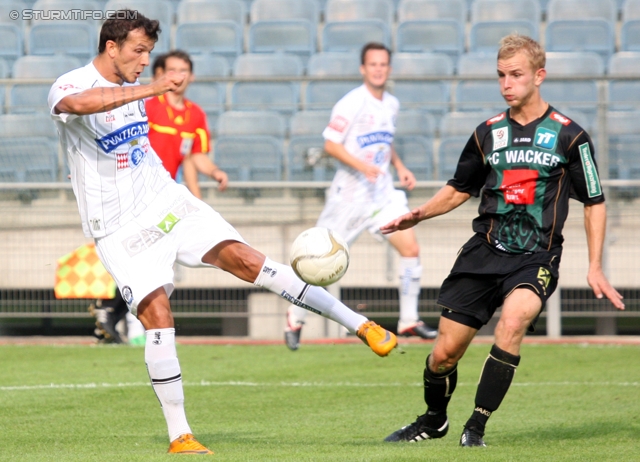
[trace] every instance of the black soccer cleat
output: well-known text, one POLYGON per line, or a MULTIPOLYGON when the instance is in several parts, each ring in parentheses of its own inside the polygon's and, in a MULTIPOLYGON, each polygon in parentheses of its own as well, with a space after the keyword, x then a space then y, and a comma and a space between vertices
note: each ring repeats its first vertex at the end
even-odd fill
POLYGON ((484 433, 475 427, 472 426, 468 427, 465 426, 462 434, 460 440, 460 446, 465 447, 487 447, 483 439, 484 433))
POLYGON ((432 428, 426 425, 427 414, 421 416, 418 416, 416 421, 398 430, 385 438, 384 442, 417 442, 429 439, 442 438, 447 434, 449 426, 448 420, 439 428, 432 428))
POLYGON ((409 337, 414 336, 419 337, 425 339, 435 339, 437 335, 438 331, 429 327, 423 321, 419 321, 413 325, 398 332, 398 336, 409 337))
POLYGON ((297 329, 289 329, 285 330, 284 336, 286 345, 290 350, 295 351, 299 348, 300 345, 301 327, 297 329))

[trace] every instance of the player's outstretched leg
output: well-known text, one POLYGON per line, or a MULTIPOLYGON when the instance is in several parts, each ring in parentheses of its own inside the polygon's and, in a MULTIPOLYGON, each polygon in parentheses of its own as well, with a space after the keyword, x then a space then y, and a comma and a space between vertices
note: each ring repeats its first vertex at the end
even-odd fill
POLYGON ((146 331, 145 359, 150 379, 155 393, 160 403, 167 423, 170 442, 169 453, 195 454, 212 454, 212 452, 201 444, 194 438, 186 417, 184 409, 184 397, 182 384, 181 371, 175 346, 175 328, 163 328, 161 329, 151 329, 146 331))
POLYGON ((426 366, 423 374, 424 386, 424 398, 428 407, 426 413, 418 417, 415 422, 405 426, 388 436, 384 441, 391 442, 416 442, 424 440, 444 437, 448 431, 449 425, 446 410, 457 383, 457 365, 445 372, 437 374, 429 369, 429 355, 426 360, 426 366))
POLYGON ((264 263, 253 285, 263 287, 275 293, 295 305, 328 318, 342 325, 360 338, 379 356, 386 356, 397 346, 396 336, 365 317, 353 311, 322 288, 306 284, 298 278, 290 267, 265 258, 264 263))
POLYGON ((484 365, 479 382, 475 399, 475 409, 466 424, 460 440, 460 445, 464 447, 482 447, 486 446, 483 440, 486 423, 493 412, 498 409, 509 388, 520 360, 520 356, 513 355, 501 349, 494 344, 484 365))

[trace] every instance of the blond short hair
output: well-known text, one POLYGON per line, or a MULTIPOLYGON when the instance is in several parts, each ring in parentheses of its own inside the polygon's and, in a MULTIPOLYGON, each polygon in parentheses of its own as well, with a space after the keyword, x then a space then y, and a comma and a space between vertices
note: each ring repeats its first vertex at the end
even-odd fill
POLYGON ((534 71, 544 68, 546 63, 546 58, 545 51, 541 45, 530 37, 515 33, 504 37, 500 40, 500 48, 498 52, 498 60, 511 58, 517 53, 521 51, 527 55, 530 63, 534 71))

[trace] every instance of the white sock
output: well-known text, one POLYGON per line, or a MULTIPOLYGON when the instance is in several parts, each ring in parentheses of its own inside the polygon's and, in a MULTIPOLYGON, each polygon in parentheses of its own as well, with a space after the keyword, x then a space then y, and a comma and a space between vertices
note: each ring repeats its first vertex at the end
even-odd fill
POLYGON ((142 324, 134 315, 129 312, 126 313, 127 331, 127 336, 129 340, 145 335, 145 330, 142 324))
POLYGON ((308 312, 306 309, 299 307, 295 305, 290 305, 287 311, 287 329, 293 330, 297 329, 303 325, 305 321, 308 312))
POLYGON ((400 257, 400 279, 399 296, 400 312, 399 316, 398 329, 402 330, 414 324, 419 320, 418 309, 418 301, 421 288, 420 281, 422 273, 419 257, 400 257))
POLYGON ((184 409, 184 398, 180 368, 175 347, 175 329, 171 328, 153 329, 146 331, 145 360, 153 388, 160 403, 167 423, 170 441, 173 441, 183 434, 192 432, 187 421, 184 409))
POLYGON ((337 322, 345 327, 354 334, 360 325, 367 321, 365 317, 353 311, 322 288, 304 283, 296 276, 291 267, 278 263, 266 258, 263 266, 254 284, 269 290, 279 295, 293 304, 337 322))

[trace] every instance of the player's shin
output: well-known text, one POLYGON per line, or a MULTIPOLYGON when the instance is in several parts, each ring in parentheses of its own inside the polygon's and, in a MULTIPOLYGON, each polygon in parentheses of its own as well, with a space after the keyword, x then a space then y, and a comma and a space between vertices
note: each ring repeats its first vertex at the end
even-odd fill
POLYGON ((465 426, 466 428, 473 427, 478 429, 480 433, 484 433, 484 429, 489 418, 494 411, 498 409, 510 386, 520 360, 520 356, 513 355, 501 349, 494 344, 486 361, 482 370, 477 390, 475 401, 475 410, 465 426))
POLYGON ((448 404, 456 387, 457 381, 457 365, 445 372, 441 373, 436 373, 430 370, 429 365, 429 355, 426 360, 426 364, 423 375, 424 385, 424 399, 428 407, 426 416, 429 427, 438 428, 446 422, 447 418, 446 412, 448 404))
POLYGON ((354 312, 331 295, 325 290, 319 287, 306 284, 297 277, 291 267, 278 263, 266 258, 263 267, 253 285, 270 290, 293 304, 328 318, 342 325, 354 333, 368 319, 363 316, 354 312))
POLYGON ((408 258, 403 256, 400 260, 400 280, 399 301, 400 309, 399 330, 408 326, 415 325, 419 318, 418 313, 418 301, 421 288, 420 283, 423 268, 420 264, 420 260, 418 257, 408 258))
POLYGON ((178 360, 175 345, 175 330, 171 328, 146 330, 145 359, 152 386, 161 405, 167 423, 170 442, 182 435, 192 433, 187 421, 184 409, 184 398, 180 366, 178 360))

